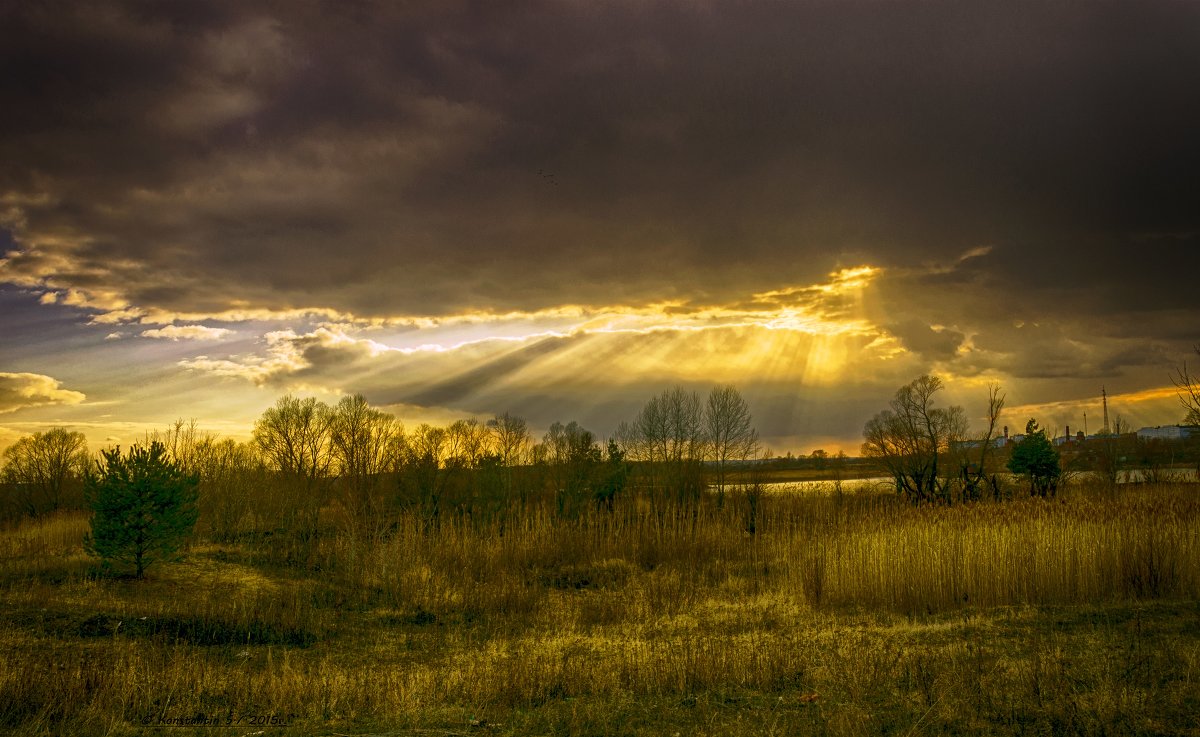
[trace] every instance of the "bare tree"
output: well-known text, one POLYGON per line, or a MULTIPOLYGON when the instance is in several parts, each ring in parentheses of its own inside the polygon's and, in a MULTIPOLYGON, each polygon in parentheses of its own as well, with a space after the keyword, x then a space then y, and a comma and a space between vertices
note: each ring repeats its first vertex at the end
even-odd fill
POLYGON ((1103 436, 1095 449, 1094 462, 1096 472, 1110 489, 1115 489, 1122 472, 1126 457, 1131 450, 1132 441, 1129 423, 1118 413, 1112 427, 1112 431, 1103 436))
POLYGON ((445 464, 449 467, 464 469, 478 467, 482 459, 491 452, 492 438, 487 426, 474 418, 454 421, 446 430, 445 464))
POLYGON ((1001 495, 1000 486, 996 475, 988 473, 988 459, 995 440, 1006 398, 999 384, 992 383, 988 388, 987 430, 978 441, 979 452, 977 461, 973 461, 968 457, 964 459, 961 469, 963 486, 962 495, 964 500, 977 500, 982 496, 985 486, 991 489, 993 497, 998 499, 1001 495))
POLYGON ((738 391, 731 385, 716 387, 711 391, 704 411, 703 422, 710 459, 714 464, 719 505, 723 503, 728 468, 731 462, 741 462, 753 457, 758 445, 758 434, 752 426, 752 417, 747 404, 738 391))
POLYGON ((422 423, 412 435, 408 444, 408 451, 411 458, 422 458, 427 459, 439 466, 446 459, 446 429, 422 423))
MULTIPOLYGON (((1184 425, 1200 425, 1200 376, 1190 373, 1185 361, 1172 378, 1176 386, 1179 400, 1185 411, 1184 425)), ((1200 345, 1195 346, 1195 352, 1200 356, 1200 345)))
POLYGON ((435 526, 440 516, 446 476, 442 469, 447 455, 447 429, 421 423, 411 435, 407 443, 405 467, 401 475, 401 486, 409 502, 419 507, 427 525, 435 526))
POLYGON ((494 463, 493 438, 488 426, 474 418, 454 421, 446 430, 445 439, 445 457, 443 471, 445 500, 460 514, 472 516, 481 511, 480 504, 486 494, 483 485, 483 476, 494 477, 489 468, 487 474, 478 471, 494 463))
POLYGON ((744 503, 743 522, 745 531, 751 535, 757 534, 763 499, 765 497, 766 467, 765 463, 771 456, 769 449, 764 449, 760 452, 756 450, 756 456, 751 458, 752 462, 746 483, 742 484, 737 490, 740 494, 744 503))
POLYGON ((324 503, 329 472, 333 458, 330 430, 331 411, 329 407, 313 398, 300 399, 288 395, 278 399, 274 407, 268 408, 256 422, 253 433, 254 441, 264 456, 282 476, 295 495, 295 505, 289 520, 303 522, 305 533, 316 533, 319 511, 324 503))
POLYGON ((680 386, 663 395, 669 429, 668 442, 669 459, 681 467, 686 465, 698 467, 705 455, 706 444, 703 425, 703 413, 699 397, 695 392, 685 392, 680 386))
POLYGON ((57 510, 63 507, 70 492, 76 488, 81 489, 81 480, 90 463, 86 439, 82 433, 69 431, 64 428, 53 428, 47 431, 21 438, 4 451, 5 464, 0 476, 7 483, 14 484, 17 500, 23 512, 32 516, 57 510))
POLYGON ((641 468, 650 474, 648 485, 653 496, 663 492, 674 492, 679 502, 693 501, 698 498, 702 489, 701 464, 705 454, 705 438, 702 407, 698 395, 677 387, 652 398, 643 408, 632 423, 619 430, 632 459, 642 463, 641 468))
POLYGON ((369 406, 362 394, 345 397, 333 408, 330 420, 330 435, 333 458, 339 474, 356 479, 394 471, 400 460, 399 455, 403 445, 404 435, 403 425, 392 415, 369 406))
POLYGON ((243 531, 243 527, 257 521, 259 527, 266 528, 282 517, 285 500, 278 498, 270 478, 271 473, 254 444, 238 442, 230 438, 221 439, 207 438, 198 445, 196 456, 196 473, 200 479, 199 498, 200 520, 214 538, 221 540, 232 540, 243 531))
POLYGON ((149 447, 154 441, 163 445, 170 460, 186 473, 203 477, 204 455, 210 451, 211 447, 217 440, 217 434, 200 430, 195 419, 184 420, 180 418, 165 430, 155 430, 145 434, 144 446, 149 447))
POLYGON ((330 440, 330 425, 331 413, 328 406, 314 398, 299 399, 288 395, 278 399, 274 407, 267 409, 255 424, 253 435, 255 443, 281 473, 305 479, 314 479, 326 476, 333 458, 330 440))
POLYGON ((654 468, 667 462, 670 454, 668 448, 669 422, 662 398, 656 396, 646 403, 632 422, 619 426, 618 432, 628 447, 630 458, 654 468))
POLYGON ((360 521, 377 516, 381 510, 380 487, 382 475, 396 471, 401 462, 404 440, 403 426, 394 416, 371 407, 362 395, 344 397, 332 410, 329 422, 332 457, 345 490, 344 501, 352 515, 360 521))
POLYGON ((963 408, 956 406, 941 408, 933 407, 933 396, 944 386, 938 377, 924 375, 896 391, 889 408, 879 413, 869 420, 864 429, 863 455, 880 461, 894 480, 897 491, 914 501, 949 501, 949 484, 939 473, 939 461, 952 445, 966 435, 967 424, 963 408))
POLYGON ((500 457, 500 464, 506 468, 510 468, 521 465, 527 462, 530 445, 530 436, 526 421, 519 417, 511 415, 507 412, 502 415, 497 415, 487 423, 493 434, 495 451, 500 457))
MULTIPOLYGON (((494 452, 494 457, 490 459, 491 471, 498 487, 497 492, 501 498, 492 500, 495 507, 502 507, 513 501, 515 487, 520 486, 519 500, 522 505, 526 502, 526 484, 515 484, 518 473, 529 476, 524 470, 518 469, 531 461, 531 437, 525 419, 506 413, 487 421, 487 425, 492 435, 490 446, 494 452)), ((495 491, 489 496, 496 496, 495 491)))
POLYGON ((236 538, 252 507, 263 521, 280 519, 284 516, 280 502, 273 493, 278 485, 270 483, 262 457, 255 445, 241 444, 231 439, 219 440, 217 434, 200 430, 195 419, 185 420, 179 418, 167 428, 146 433, 144 444, 148 447, 157 442, 164 447, 169 460, 186 473, 199 479, 198 496, 200 523, 216 539, 228 540, 236 538))
POLYGON ((596 491, 595 486, 599 480, 599 471, 603 455, 594 434, 573 421, 564 426, 559 422, 553 423, 544 437, 542 444, 546 451, 546 459, 550 472, 557 512, 561 517, 574 518, 582 510, 584 503, 596 491))

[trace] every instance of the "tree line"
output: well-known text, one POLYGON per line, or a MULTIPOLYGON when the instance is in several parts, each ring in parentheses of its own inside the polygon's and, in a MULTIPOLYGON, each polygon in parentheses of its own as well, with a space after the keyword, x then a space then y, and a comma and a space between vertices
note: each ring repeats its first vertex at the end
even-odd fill
MULTIPOLYGON (((198 478, 200 518, 214 538, 232 537, 247 529, 287 531, 303 538, 319 533, 323 515, 335 514, 358 531, 370 532, 383 523, 394 508, 416 508, 432 527, 446 514, 490 518, 534 500, 548 502, 560 517, 575 517, 588 507, 611 509, 618 496, 637 491, 654 507, 696 503, 711 482, 722 499, 734 469, 759 453, 758 438, 747 403, 733 386, 715 387, 707 397, 676 387, 654 396, 606 442, 576 422, 555 423, 537 440, 524 419, 506 412, 486 420, 466 418, 442 427, 424 423, 410 429, 392 414, 369 405, 363 395, 348 396, 331 405, 310 397, 282 396, 256 420, 249 442, 220 437, 181 419, 165 430, 149 433, 139 448, 162 445, 164 456, 186 476, 198 478)), ((81 505, 84 480, 96 465, 82 433, 55 428, 22 438, 5 451, 1 475, 16 512, 32 516, 81 505)))
MULTIPOLYGON (((506 412, 486 420, 467 418, 442 426, 423 424, 408 430, 395 416, 369 405, 362 395, 345 396, 333 406, 309 397, 282 396, 256 420, 249 443, 219 437, 181 419, 165 430, 150 433, 139 447, 160 443, 167 458, 185 474, 198 479, 200 517, 216 538, 235 536, 245 529, 290 531, 302 537, 315 535, 330 509, 364 531, 385 523, 392 508, 417 509, 432 527, 446 514, 489 519, 534 500, 547 501, 560 517, 575 517, 588 507, 611 510, 618 496, 635 493, 654 510, 694 507, 709 489, 720 506, 731 483, 742 486, 762 452, 748 405, 734 386, 719 386, 705 397, 677 386, 654 396, 605 442, 576 422, 555 422, 539 440, 533 437, 524 419, 506 412)), ((1003 469, 1025 478, 1031 495, 1053 495, 1065 471, 1060 456, 1034 418, 1004 464, 995 446, 1005 398, 998 385, 988 389, 986 431, 972 436, 962 406, 937 406, 936 395, 945 386, 939 377, 924 375, 899 388, 887 406, 864 425, 862 453, 892 478, 897 493, 916 503, 952 503, 1011 494, 997 473, 1003 469)), ((82 433, 54 428, 22 438, 5 450, 0 474, 9 514, 32 516, 83 505, 83 482, 95 463, 82 433)), ((1090 450, 1087 463, 1115 485, 1120 459, 1131 454, 1116 436, 1090 450)), ((1189 420, 1199 416, 1197 381, 1184 364, 1174 377, 1189 420)), ((1162 465, 1160 449, 1134 449, 1142 455, 1152 471, 1162 465)))
MULTIPOLYGON (((1086 470, 1111 488, 1135 471, 1146 481, 1162 481, 1171 479, 1169 467, 1179 462, 1200 462, 1200 442, 1177 444, 1136 438, 1129 433, 1127 423, 1118 415, 1111 431, 1083 444, 1073 443, 1060 453, 1036 418, 1028 418, 1024 432, 1010 445, 997 434, 1006 398, 998 384, 989 386, 986 404, 986 430, 972 435, 965 410, 960 406, 937 406, 936 396, 945 386, 937 376, 924 375, 897 389, 887 408, 874 415, 864 426, 862 456, 875 461, 892 478, 897 493, 913 502, 948 504, 990 497, 998 500, 1012 496, 1013 490, 1000 475, 1003 470, 1022 479, 1030 495, 1043 497, 1054 496, 1065 477, 1086 470)), ((1200 418, 1200 387, 1184 365, 1177 375, 1178 397, 1186 412, 1185 424, 1200 418)))

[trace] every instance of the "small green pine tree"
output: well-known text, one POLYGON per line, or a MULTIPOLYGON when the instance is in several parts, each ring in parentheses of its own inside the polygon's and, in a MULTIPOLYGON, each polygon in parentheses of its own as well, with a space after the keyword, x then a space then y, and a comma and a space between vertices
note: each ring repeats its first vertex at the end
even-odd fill
POLYGON ((1027 424, 1025 437, 1015 445, 1007 467, 1012 473, 1029 478, 1031 495, 1045 496, 1054 494, 1061 474, 1059 455, 1035 420, 1031 419, 1027 424))
POLYGON ((165 447, 155 440, 149 447, 134 446, 125 457, 118 448, 102 452, 102 461, 85 476, 85 496, 94 514, 85 544, 88 552, 101 558, 105 567, 110 568, 116 563, 131 565, 140 579, 148 566, 157 562, 177 559, 179 550, 197 521, 198 478, 188 475, 168 458, 165 447))

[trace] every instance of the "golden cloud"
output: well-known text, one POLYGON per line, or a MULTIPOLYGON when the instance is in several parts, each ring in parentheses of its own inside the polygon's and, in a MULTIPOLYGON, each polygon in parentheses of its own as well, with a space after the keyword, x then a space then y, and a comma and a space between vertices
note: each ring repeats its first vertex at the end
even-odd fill
POLYGON ((86 398, 83 393, 61 388, 59 381, 44 375, 29 373, 0 373, 0 414, 14 412, 26 408, 59 404, 77 404, 83 402, 86 398))
POLYGON ((798 381, 813 385, 837 382, 851 361, 893 359, 895 348, 877 327, 861 316, 861 294, 880 270, 864 266, 834 273, 828 282, 758 293, 731 305, 691 305, 679 301, 595 309, 567 306, 536 312, 456 315, 397 335, 394 345, 357 334, 364 330, 387 332, 381 324, 325 323, 307 334, 285 329, 264 334, 264 352, 220 357, 201 356, 179 362, 186 369, 248 380, 258 385, 340 387, 422 385, 435 388, 413 391, 445 395, 544 384, 586 384, 643 380, 798 381))
POLYGON ((225 328, 214 328, 201 325, 169 325, 163 328, 143 330, 140 334, 143 338, 166 339, 174 341, 184 340, 205 341, 219 340, 235 332, 225 328))
POLYGON ((292 330, 271 331, 264 336, 267 348, 265 355, 242 355, 219 360, 201 356, 179 362, 182 367, 214 374, 220 376, 246 379, 260 385, 268 384, 282 377, 293 375, 323 363, 343 364, 358 357, 372 357, 393 349, 370 340, 348 336, 340 326, 322 325, 309 334, 299 334, 292 330))

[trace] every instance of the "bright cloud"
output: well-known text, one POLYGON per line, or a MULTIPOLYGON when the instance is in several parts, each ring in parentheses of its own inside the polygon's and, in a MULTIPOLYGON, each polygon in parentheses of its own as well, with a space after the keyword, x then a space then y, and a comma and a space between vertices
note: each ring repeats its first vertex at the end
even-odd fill
POLYGON ((343 366, 362 358, 370 358, 394 350, 368 339, 355 338, 347 334, 342 326, 322 325, 311 333, 299 334, 292 330, 271 331, 264 336, 266 349, 263 355, 237 355, 222 359, 212 359, 205 355, 183 361, 179 364, 187 369, 208 372, 219 376, 242 378, 261 385, 277 381, 284 377, 295 376, 320 366, 343 366))
POLYGON ((8 413, 31 407, 60 404, 77 404, 84 401, 85 395, 80 392, 62 388, 59 381, 45 375, 29 373, 0 373, 0 413, 8 413))
POLYGON ((214 328, 201 325, 169 325, 165 327, 145 330, 139 334, 143 337, 158 339, 204 341, 210 341, 219 340, 234 333, 234 331, 226 328, 214 328))
MULTIPOLYGON (((264 352, 216 359, 203 356, 181 362, 185 368, 248 379, 260 385, 337 371, 342 380, 352 366, 361 366, 389 356, 394 363, 409 355, 454 352, 471 356, 507 354, 525 345, 580 345, 585 340, 594 352, 602 346, 641 344, 630 355, 613 354, 609 366, 635 373, 658 360, 686 374, 710 372, 754 375, 778 353, 792 354, 799 348, 782 344, 819 337, 841 336, 857 344, 870 345, 878 336, 878 329, 861 317, 861 296, 879 270, 865 267, 832 273, 828 282, 761 293, 728 305, 692 305, 679 301, 635 307, 586 308, 570 306, 535 312, 518 312, 499 315, 467 314, 426 322, 415 333, 404 334, 407 345, 390 345, 354 334, 365 329, 386 327, 372 324, 324 323, 308 334, 284 329, 264 334, 264 352), (484 324, 488 327, 486 338, 471 339, 461 327, 484 324), (691 336, 637 341, 636 336, 691 336), (712 361, 713 354, 725 357, 720 362, 712 361)), ((817 357, 828 365, 846 360, 845 350, 828 350, 830 341, 817 357)), ((396 320, 386 324, 413 325, 409 322, 396 320)), ((585 355, 575 357, 586 363, 585 355)))

